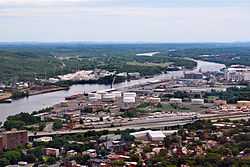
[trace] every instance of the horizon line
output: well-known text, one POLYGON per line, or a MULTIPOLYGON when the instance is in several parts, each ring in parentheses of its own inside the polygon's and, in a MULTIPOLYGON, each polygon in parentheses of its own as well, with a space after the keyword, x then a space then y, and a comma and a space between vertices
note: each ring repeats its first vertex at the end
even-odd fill
POLYGON ((41 44, 52 43, 50 44, 57 43, 76 43, 95 44, 229 44, 246 43, 250 43, 250 40, 244 41, 173 41, 175 42, 167 41, 112 41, 114 40, 108 41, 83 41, 79 40, 75 41, 74 40, 62 41, 25 41, 18 40, 16 41, 0 41, 0 44, 13 44, 17 43, 30 44, 41 44))

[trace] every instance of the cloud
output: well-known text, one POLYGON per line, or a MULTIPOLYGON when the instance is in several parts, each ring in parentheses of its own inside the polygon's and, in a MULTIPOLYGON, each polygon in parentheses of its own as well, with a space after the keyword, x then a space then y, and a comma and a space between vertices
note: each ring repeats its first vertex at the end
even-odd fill
POLYGON ((123 0, 0 0, 0 34, 1 40, 34 40, 38 41, 69 40, 129 40, 136 41, 140 40, 167 41, 187 41, 240 40, 249 38, 250 34, 250 24, 249 20, 250 16, 250 5, 243 6, 243 0, 238 0, 236 4, 233 0, 222 1, 205 0, 200 3, 193 4, 189 2, 199 2, 195 0, 123 0))

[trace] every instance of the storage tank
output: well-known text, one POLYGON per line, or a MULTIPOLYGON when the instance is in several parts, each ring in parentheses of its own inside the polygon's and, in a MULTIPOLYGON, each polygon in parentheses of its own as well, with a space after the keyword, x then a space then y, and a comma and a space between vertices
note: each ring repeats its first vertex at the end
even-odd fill
POLYGON ((98 91, 95 93, 101 95, 101 98, 104 97, 102 96, 108 92, 105 91, 98 91))
POLYGON ((122 96, 122 92, 118 91, 115 91, 111 93, 116 97, 119 98, 122 96))
POLYGON ((103 94, 102 99, 102 100, 106 102, 113 101, 115 100, 115 96, 111 93, 105 93, 107 94, 103 94))
POLYGON ((123 95, 123 97, 134 97, 135 98, 136 97, 136 93, 134 92, 124 92, 123 95))
POLYGON ((95 96, 93 97, 88 97, 89 101, 92 101, 93 102, 98 100, 95 96))
POLYGON ((155 97, 150 97, 149 100, 149 102, 154 103, 160 103, 161 102, 161 98, 155 97))
POLYGON ((102 95, 97 93, 90 93, 89 92, 88 97, 89 100, 95 98, 98 100, 101 100, 102 99, 102 95))
POLYGON ((204 99, 191 99, 192 104, 200 105, 204 104, 204 99))
POLYGON ((123 102, 126 103, 135 103, 136 100, 135 97, 123 97, 123 102))
POLYGON ((178 104, 182 103, 182 99, 178 98, 171 98, 170 101, 170 103, 174 104, 178 104))
POLYGON ((95 94, 97 93, 88 93, 88 97, 95 97, 95 94))
POLYGON ((102 98, 102 94, 100 94, 96 93, 95 97, 99 100, 103 99, 102 98))

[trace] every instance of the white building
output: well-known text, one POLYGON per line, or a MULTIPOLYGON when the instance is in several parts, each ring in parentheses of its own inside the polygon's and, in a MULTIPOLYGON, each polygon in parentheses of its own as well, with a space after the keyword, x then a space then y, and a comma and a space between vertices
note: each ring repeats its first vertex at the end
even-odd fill
POLYGON ((171 104, 178 104, 182 103, 182 99, 178 98, 171 98, 170 101, 171 104))
POLYGON ((150 131, 148 134, 149 139, 152 141, 164 141, 165 136, 166 137, 164 133, 161 131, 150 131))
POLYGON ((35 139, 34 140, 34 141, 39 142, 49 142, 53 140, 53 138, 51 137, 43 137, 35 139))
POLYGON ((204 99, 191 99, 191 103, 197 105, 203 105, 204 103, 204 99))
POLYGON ((240 65, 232 65, 230 68, 226 69, 225 74, 225 80, 234 82, 245 81, 250 81, 250 67, 248 67, 240 65))
POLYGON ((113 91, 112 93, 116 98, 120 98, 122 96, 122 92, 118 91, 113 91))
POLYGON ((124 92, 123 95, 123 97, 136 97, 136 93, 134 92, 124 92))
POLYGON ((136 93, 134 92, 124 92, 123 95, 123 102, 126 103, 135 103, 136 101, 136 93))
POLYGON ((160 103, 161 102, 161 98, 155 97, 152 97, 148 98, 148 101, 151 103, 160 103))
POLYGON ((111 93, 107 93, 103 95, 102 100, 106 102, 113 101, 115 100, 115 95, 111 93))
POLYGON ((135 97, 123 97, 123 102, 126 103, 135 103, 136 101, 135 97))
POLYGON ((88 93, 88 96, 89 100, 94 100, 92 99, 101 100, 102 98, 102 94, 96 93, 88 93))
POLYGON ((134 136, 136 139, 143 140, 158 141, 163 141, 166 136, 163 131, 159 131, 145 130, 146 131, 142 131, 131 133, 130 135, 134 136))

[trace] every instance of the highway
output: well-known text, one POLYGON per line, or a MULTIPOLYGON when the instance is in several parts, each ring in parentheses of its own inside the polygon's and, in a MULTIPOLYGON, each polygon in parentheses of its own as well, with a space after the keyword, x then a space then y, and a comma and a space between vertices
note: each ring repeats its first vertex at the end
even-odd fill
MULTIPOLYGON (((194 122, 194 118, 193 120, 192 117, 183 116, 185 117, 179 117, 175 119, 173 118, 155 118, 150 120, 150 119, 145 121, 141 120, 139 121, 129 122, 128 124, 124 124, 120 126, 100 128, 89 129, 77 130, 56 131, 48 132, 38 132, 35 134, 31 132, 29 132, 29 137, 40 137, 45 136, 62 135, 75 134, 80 133, 84 133, 90 131, 101 131, 105 130, 112 131, 121 130, 132 129, 136 129, 136 130, 144 128, 148 129, 151 128, 161 128, 188 124, 194 122)), ((220 114, 214 115, 216 114, 210 114, 202 115, 198 118, 201 120, 208 120, 229 119, 237 120, 238 119, 246 119, 250 118, 250 113, 231 113, 229 114, 220 114)))
POLYGON ((180 121, 164 122, 152 123, 142 124, 138 124, 126 126, 115 127, 101 128, 90 129, 76 130, 57 131, 49 132, 38 132, 35 134, 30 132, 28 135, 30 137, 39 137, 46 136, 63 135, 67 135, 71 134, 84 133, 90 131, 102 131, 106 130, 111 131, 121 130, 132 129, 136 129, 136 130, 144 128, 159 128, 175 126, 179 125, 183 125, 194 122, 192 121, 189 120, 185 121, 180 121))

